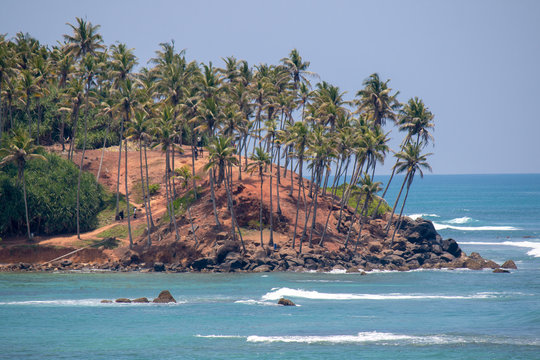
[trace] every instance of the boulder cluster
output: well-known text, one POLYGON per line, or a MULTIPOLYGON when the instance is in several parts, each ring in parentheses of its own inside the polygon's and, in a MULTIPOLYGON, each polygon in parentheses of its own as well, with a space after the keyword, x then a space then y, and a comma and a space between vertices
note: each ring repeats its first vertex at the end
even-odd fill
MULTIPOLYGON (((176 303, 176 301, 169 291, 168 290, 165 290, 161 291, 157 298, 156 298, 151 302, 156 303, 176 303)), ((128 298, 119 298, 114 301, 114 303, 149 303, 150 301, 145 297, 140 297, 142 298, 137 298, 132 300, 128 298)), ((113 303, 113 301, 111 300, 102 300, 101 303, 113 303)))

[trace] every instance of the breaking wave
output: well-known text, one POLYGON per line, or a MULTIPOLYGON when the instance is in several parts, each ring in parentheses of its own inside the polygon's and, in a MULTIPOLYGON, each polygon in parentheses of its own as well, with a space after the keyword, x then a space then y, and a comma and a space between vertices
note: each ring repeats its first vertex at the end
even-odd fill
POLYGON ((360 332, 355 335, 340 335, 288 336, 267 336, 251 335, 247 336, 227 335, 196 335, 196 337, 203 338, 234 339, 244 339, 248 342, 257 343, 273 343, 277 342, 284 343, 326 344, 360 343, 377 343, 381 345, 399 346, 400 345, 416 345, 424 346, 435 345, 475 343, 482 344, 500 344, 534 346, 540 345, 539 339, 523 339, 499 337, 487 336, 460 336, 441 334, 443 335, 407 335, 373 331, 371 332, 360 332))
POLYGON ((456 226, 444 224, 433 222, 433 224, 436 230, 452 229, 456 230, 467 231, 510 231, 521 230, 515 227, 509 226, 479 226, 475 227, 471 226, 456 226))
POLYGON ((284 288, 276 288, 262 296, 262 300, 277 300, 283 297, 287 297, 322 300, 410 300, 433 299, 481 299, 495 297, 491 294, 459 295, 434 295, 412 294, 363 294, 341 293, 328 293, 283 287, 284 288))
POLYGON ((114 303, 114 299, 112 303, 101 303, 102 299, 62 299, 60 300, 45 300, 23 301, 18 301, 0 302, 0 305, 44 306, 81 306, 86 307, 109 306, 139 306, 162 305, 167 305, 171 306, 186 303, 182 301, 178 301, 177 303, 161 304, 155 304, 151 302, 147 303, 114 303))
POLYGON ((414 220, 418 219, 419 218, 435 217, 439 218, 440 216, 436 214, 420 213, 418 214, 412 214, 407 217, 409 217, 414 220))
POLYGON ((461 242, 460 240, 459 244, 475 245, 498 246, 511 246, 524 248, 528 248, 531 250, 527 252, 527 255, 535 257, 540 257, 540 242, 524 241, 520 241, 512 242, 514 241, 494 242, 461 242))

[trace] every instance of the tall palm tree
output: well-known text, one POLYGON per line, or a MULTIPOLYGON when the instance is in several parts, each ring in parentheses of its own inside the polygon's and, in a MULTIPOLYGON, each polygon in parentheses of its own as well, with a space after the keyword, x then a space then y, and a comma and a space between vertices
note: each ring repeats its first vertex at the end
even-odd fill
POLYGON ((170 106, 164 105, 161 109, 160 117, 154 129, 157 142, 155 146, 159 146, 166 156, 165 163, 165 177, 166 197, 167 207, 170 219, 170 224, 173 224, 176 236, 176 240, 180 239, 175 215, 174 206, 172 199, 172 192, 170 188, 170 178, 171 174, 170 161, 169 162, 171 148, 175 147, 174 140, 176 135, 175 128, 173 121, 173 111, 170 106))
POLYGON ((5 39, 5 35, 0 34, 0 146, 2 139, 2 134, 4 127, 3 113, 2 92, 2 88, 4 81, 8 81, 9 78, 13 76, 15 72, 14 65, 14 55, 12 50, 8 43, 5 39))
MULTIPOLYGON (((369 205, 373 200, 378 198, 377 194, 381 189, 381 182, 374 182, 367 172, 363 177, 360 188, 360 193, 364 198, 364 202, 362 210, 359 217, 360 221, 360 226, 355 245, 354 251, 356 252, 358 247, 359 242, 361 238, 362 229, 365 223, 364 219, 368 214, 369 205)), ((360 199, 357 200, 360 201, 360 199)))
POLYGON ((430 140, 433 141, 433 137, 430 130, 434 128, 433 120, 434 116, 432 113, 422 100, 417 97, 415 97, 408 100, 408 101, 403 107, 400 112, 400 118, 399 127, 400 131, 406 131, 407 135, 404 141, 406 143, 416 136, 415 144, 419 144, 421 140, 424 146, 428 144, 430 140))
POLYGON ((98 32, 100 25, 95 26, 90 22, 76 16, 76 23, 75 25, 68 23, 67 24, 73 31, 73 35, 64 34, 64 39, 66 43, 65 47, 66 51, 76 58, 83 58, 88 54, 96 55, 96 52, 104 47, 102 44, 103 40, 101 35, 98 32))
MULTIPOLYGON (((147 196, 144 176, 143 173, 143 163, 142 158, 143 148, 143 142, 149 135, 149 120, 143 111, 137 111, 134 118, 130 124, 128 124, 127 135, 126 140, 132 140, 137 141, 139 149, 140 176, 141 180, 141 185, 143 200, 145 203, 145 213, 147 224, 147 244, 149 248, 151 245, 151 239, 150 234, 152 229, 150 221, 150 195, 147 196)), ((149 182, 147 178, 145 182, 149 182)))
POLYGON ((21 129, 13 130, 13 135, 6 145, 4 143, 4 147, 0 148, 0 168, 9 163, 14 163, 18 169, 18 177, 19 185, 22 181, 27 232, 28 241, 32 239, 32 235, 30 231, 30 225, 28 212, 28 208, 25 176, 24 172, 27 161, 34 159, 39 159, 46 160, 46 158, 37 153, 40 148, 35 146, 32 139, 21 129))
POLYGON ((364 88, 358 91, 356 95, 360 98, 356 101, 359 107, 359 111, 366 111, 369 115, 371 120, 375 126, 381 126, 385 125, 387 119, 394 121, 396 121, 396 111, 399 109, 400 105, 397 99, 398 92, 392 95, 391 93, 392 89, 388 87, 388 82, 391 80, 381 81, 377 72, 371 75, 363 82, 364 88))
MULTIPOLYGON (((248 166, 248 172, 252 173, 256 171, 258 172, 260 180, 260 214, 259 218, 260 232, 260 244, 262 248, 264 246, 263 239, 263 193, 264 171, 265 167, 270 164, 270 158, 269 154, 265 152, 261 147, 256 147, 250 158, 252 161, 248 166)), ((273 234, 271 228, 271 240, 273 234)), ((274 214, 270 213, 270 218, 274 214)))
POLYGON ((235 228, 238 228, 239 237, 244 251, 245 253, 245 247, 242 235, 238 225, 234 209, 234 202, 232 198, 232 192, 230 178, 233 174, 227 174, 227 169, 231 169, 233 165, 238 165, 238 161, 235 153, 235 149, 232 145, 232 140, 230 137, 218 136, 208 145, 208 160, 204 167, 204 171, 213 171, 217 168, 220 175, 223 171, 223 177, 226 183, 225 186, 228 202, 228 206, 231 216, 231 230, 233 238, 233 241, 236 241, 236 233, 235 228))
MULTIPOLYGON (((427 157, 432 153, 422 154, 421 153, 422 144, 409 144, 405 146, 404 150, 395 155, 399 159, 396 164, 396 168, 397 173, 407 172, 400 191, 400 195, 406 181, 407 185, 406 192, 392 237, 392 243, 397 232, 398 232, 401 225, 401 221, 403 212, 410 188, 414 179, 416 172, 418 172, 423 179, 423 168, 432 171, 431 167, 427 161, 427 157)), ((399 194, 389 219, 386 231, 388 231, 392 222, 395 209, 400 196, 399 194)))

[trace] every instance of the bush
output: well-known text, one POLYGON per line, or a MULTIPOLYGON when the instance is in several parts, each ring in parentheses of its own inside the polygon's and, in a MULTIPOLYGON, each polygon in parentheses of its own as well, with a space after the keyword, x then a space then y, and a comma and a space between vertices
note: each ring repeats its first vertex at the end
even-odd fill
MULTIPOLYGON (((48 161, 38 160, 32 160, 28 162, 25 171, 29 217, 31 230, 35 234, 49 235, 76 232, 76 200, 78 173, 78 167, 71 162, 53 154, 44 154, 48 161)), ((17 183, 17 170, 14 165, 4 166, 0 174, 0 234, 13 234, 25 232, 25 216, 22 186, 17 183)), ((104 191, 91 173, 83 172, 81 179, 80 206, 80 231, 87 231, 95 228, 98 223, 97 215, 104 205, 104 191)))
POLYGON ((156 184, 150 184, 149 186, 149 190, 150 196, 154 196, 155 195, 159 192, 160 188, 160 184, 158 183, 154 183, 156 184))

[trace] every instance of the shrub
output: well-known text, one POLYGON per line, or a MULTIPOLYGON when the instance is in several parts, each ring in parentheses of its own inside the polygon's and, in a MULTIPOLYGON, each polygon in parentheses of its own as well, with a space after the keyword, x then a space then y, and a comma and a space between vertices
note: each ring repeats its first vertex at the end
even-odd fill
MULTIPOLYGON (((51 235, 65 233, 72 233, 76 231, 76 200, 78 173, 78 167, 71 162, 53 154, 44 154, 48 161, 36 159, 28 162, 25 171, 29 216, 31 231, 37 234, 51 235)), ((17 170, 12 164, 3 168, 0 172, 0 223, 0 234, 12 234, 25 232, 25 215, 22 188, 17 182, 17 170)), ((81 179, 80 206, 80 231, 89 231, 98 225, 97 215, 103 206, 104 191, 91 173, 83 172, 81 179)))

